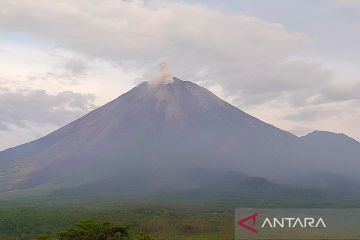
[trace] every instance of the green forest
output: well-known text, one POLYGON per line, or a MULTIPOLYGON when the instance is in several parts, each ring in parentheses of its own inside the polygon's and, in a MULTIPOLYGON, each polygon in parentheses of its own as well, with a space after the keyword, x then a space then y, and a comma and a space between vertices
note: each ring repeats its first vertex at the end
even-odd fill
POLYGON ((233 216, 232 212, 214 212, 181 209, 137 208, 128 209, 124 208, 90 207, 44 206, 11 206, 11 207, 0 207, 0 239, 7 240, 23 240, 27 239, 44 240, 50 239, 59 240, 116 240, 120 239, 149 240, 155 240, 177 239, 192 240, 233 239, 233 216))

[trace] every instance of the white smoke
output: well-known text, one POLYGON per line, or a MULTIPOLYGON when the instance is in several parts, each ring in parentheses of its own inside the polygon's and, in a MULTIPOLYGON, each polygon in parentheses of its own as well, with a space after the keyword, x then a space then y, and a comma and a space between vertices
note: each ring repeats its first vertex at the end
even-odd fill
POLYGON ((173 82, 173 78, 171 73, 166 62, 161 62, 160 65, 160 71, 159 75, 153 78, 152 80, 148 81, 151 84, 169 84, 173 82))

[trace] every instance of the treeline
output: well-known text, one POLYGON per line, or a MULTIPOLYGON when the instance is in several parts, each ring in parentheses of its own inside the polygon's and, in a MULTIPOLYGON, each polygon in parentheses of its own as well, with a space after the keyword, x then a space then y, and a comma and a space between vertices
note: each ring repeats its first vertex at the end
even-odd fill
POLYGON ((79 221, 69 228, 58 232, 55 236, 51 236, 47 234, 42 234, 37 237, 36 240, 155 240, 155 238, 142 231, 138 233, 131 236, 130 231, 131 225, 125 225, 108 222, 100 222, 94 219, 79 221))
POLYGON ((213 212, 183 209, 147 208, 141 207, 132 209, 109 207, 96 207, 80 206, 73 204, 69 207, 64 204, 46 206, 39 206, 37 202, 35 206, 0 206, 0 240, 26 240, 49 239, 53 240, 70 239, 74 240, 79 239, 83 240, 100 239, 119 239, 119 236, 113 236, 112 234, 120 235, 122 239, 128 239, 132 240, 141 239, 176 240, 231 240, 233 237, 233 214, 230 212, 213 212), (93 219, 79 222, 80 219, 93 219), (82 233, 86 237, 81 237, 82 233), (122 235, 120 230, 123 230, 122 235), (128 223, 132 225, 125 225, 128 223))

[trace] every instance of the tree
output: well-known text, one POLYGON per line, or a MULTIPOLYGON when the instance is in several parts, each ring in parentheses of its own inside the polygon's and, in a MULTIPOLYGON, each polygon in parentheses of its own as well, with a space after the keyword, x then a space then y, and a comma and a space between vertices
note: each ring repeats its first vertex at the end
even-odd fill
POLYGON ((59 235, 59 240, 125 240, 129 239, 129 232, 128 234, 129 226, 125 225, 126 226, 110 223, 108 222, 100 223, 95 220, 89 220, 85 221, 81 221, 77 223, 72 227, 66 230, 59 232, 58 237, 59 235))
POLYGON ((150 236, 146 233, 142 231, 143 232, 140 232, 137 236, 136 234, 135 240, 154 240, 156 239, 150 236))
POLYGON ((42 234, 40 235, 35 239, 38 240, 50 240, 51 239, 50 235, 46 234, 42 234))

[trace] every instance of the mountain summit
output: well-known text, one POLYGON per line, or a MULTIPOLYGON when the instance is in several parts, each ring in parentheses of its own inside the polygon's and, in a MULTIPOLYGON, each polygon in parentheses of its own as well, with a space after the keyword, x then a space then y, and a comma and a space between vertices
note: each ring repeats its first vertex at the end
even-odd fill
POLYGON ((129 192, 133 191, 175 189, 189 189, 202 186, 211 179, 221 179, 225 176, 235 176, 234 179, 256 176, 280 182, 292 178, 318 171, 342 174, 350 177, 357 176, 355 169, 359 169, 360 144, 354 140, 350 141, 342 135, 338 137, 332 135, 328 142, 326 134, 314 134, 301 138, 266 123, 225 102, 206 89, 188 81, 172 78, 172 81, 144 82, 114 100, 44 137, 32 142, 0 152, 0 191, 36 188, 55 189, 79 186, 101 186, 101 182, 113 186, 116 191, 129 192))

